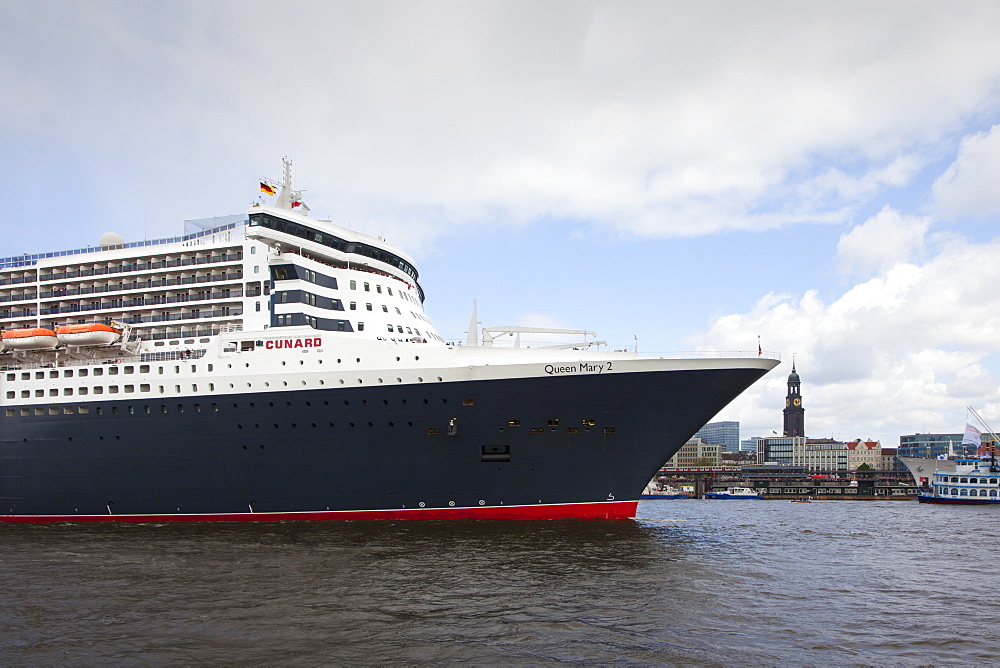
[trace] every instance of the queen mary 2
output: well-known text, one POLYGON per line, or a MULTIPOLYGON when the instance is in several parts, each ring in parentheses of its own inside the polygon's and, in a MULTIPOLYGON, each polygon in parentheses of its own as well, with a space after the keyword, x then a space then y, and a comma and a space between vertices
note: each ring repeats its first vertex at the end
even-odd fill
POLYGON ((447 344, 423 311, 424 295, 413 260, 383 241, 309 216, 286 161, 282 183, 261 183, 266 196, 245 215, 191 222, 182 237, 131 243, 107 234, 96 247, 0 259, 0 382, 0 520, 9 522, 506 518, 510 519, 631 518, 647 481, 691 435, 779 361, 773 354, 750 353, 665 359, 576 347, 499 347, 487 331, 462 345, 447 344))

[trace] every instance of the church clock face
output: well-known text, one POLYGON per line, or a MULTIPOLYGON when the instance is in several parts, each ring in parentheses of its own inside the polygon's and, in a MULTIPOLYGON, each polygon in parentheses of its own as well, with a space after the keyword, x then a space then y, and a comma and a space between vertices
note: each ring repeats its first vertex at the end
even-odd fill
POLYGON ((786 398, 786 407, 790 407, 791 405, 791 400, 788 398, 786 398))
POLYGON ((799 398, 795 398, 793 402, 795 406, 800 406, 801 404, 801 399, 799 398))

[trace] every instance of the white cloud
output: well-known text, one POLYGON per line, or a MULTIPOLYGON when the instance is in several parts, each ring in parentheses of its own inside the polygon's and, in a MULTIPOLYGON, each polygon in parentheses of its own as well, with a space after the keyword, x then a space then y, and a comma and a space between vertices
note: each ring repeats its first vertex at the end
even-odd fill
MULTIPOLYGON (((1000 242, 977 244, 954 238, 946 240, 924 264, 895 263, 877 277, 856 285, 829 303, 812 290, 799 297, 769 294, 747 313, 729 315, 715 321, 708 331, 692 337, 692 341, 709 342, 715 349, 738 349, 749 332, 761 333, 764 349, 782 351, 786 363, 748 391, 725 414, 745 422, 744 433, 765 435, 781 428, 781 409, 792 352, 803 381, 808 436, 879 438, 885 446, 898 444, 898 435, 923 431, 959 431, 966 404, 995 407, 1000 400, 997 360, 1000 355, 1000 296, 994 288, 1000 283, 1000 265, 993 260, 1000 251, 1000 242)), ((899 215, 885 210, 879 216, 891 219, 899 215)), ((871 234, 872 244, 880 238, 878 233, 871 234)))
POLYGON ((954 218, 967 214, 982 216, 1000 213, 1000 188, 997 184, 997 176, 1000 172, 1000 125, 994 125, 989 131, 968 136, 962 140, 956 160, 933 185, 934 211, 941 217, 954 218))
MULTIPOLYGON (((1000 4, 965 3, 961 12, 938 4, 668 3, 613 3, 291 2, 276 14, 271 3, 178 2, 167 5, 108 1, 101 3, 8 3, 0 8, 0 22, 12 27, 0 49, 5 94, 0 104, 0 133, 43 137, 89 156, 100 179, 94 192, 103 211, 135 209, 135 203, 121 204, 123 191, 148 192, 157 183, 225 184, 188 193, 184 216, 213 205, 289 153, 313 182, 312 208, 358 220, 378 206, 385 232, 402 243, 423 241, 431 233, 500 216, 513 224, 560 216, 588 221, 600 229, 651 237, 703 235, 726 229, 769 229, 802 222, 844 222, 853 209, 885 188, 905 185, 965 120, 991 102, 1000 62, 992 28, 1000 21, 1000 4), (148 173, 149 183, 123 183, 115 164, 126 156, 135 174, 148 173), (409 222, 431 212, 437 222, 419 235, 409 233, 409 222)), ((150 207, 167 215, 181 211, 173 199, 150 207)))
POLYGON ((876 215, 841 236, 837 248, 837 261, 845 271, 857 271, 864 274, 874 271, 882 271, 892 266, 910 260, 914 253, 923 247, 924 239, 931 222, 931 218, 925 217, 905 216, 895 210, 885 207, 876 215))

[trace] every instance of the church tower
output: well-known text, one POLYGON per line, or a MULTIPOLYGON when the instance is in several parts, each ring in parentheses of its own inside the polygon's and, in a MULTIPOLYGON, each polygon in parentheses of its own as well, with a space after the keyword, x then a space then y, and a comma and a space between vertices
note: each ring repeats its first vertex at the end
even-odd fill
POLYGON ((804 427, 804 411, 800 389, 801 382, 795 367, 795 362, 793 357, 793 368, 788 377, 787 385, 786 406, 784 410, 784 436, 789 437, 797 436, 801 437, 805 436, 804 427))

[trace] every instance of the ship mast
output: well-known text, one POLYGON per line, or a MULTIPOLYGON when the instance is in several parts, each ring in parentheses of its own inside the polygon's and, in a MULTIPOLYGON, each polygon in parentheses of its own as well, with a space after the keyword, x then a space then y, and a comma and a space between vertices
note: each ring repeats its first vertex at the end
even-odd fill
POLYGON ((281 189, 274 207, 289 210, 293 210, 304 215, 308 213, 310 209, 302 201, 302 193, 305 191, 297 191, 292 189, 292 161, 287 157, 282 159, 283 165, 283 173, 281 189))

